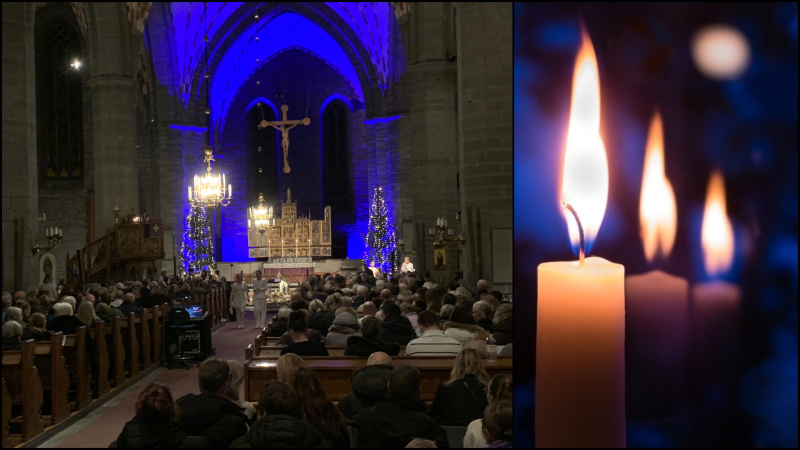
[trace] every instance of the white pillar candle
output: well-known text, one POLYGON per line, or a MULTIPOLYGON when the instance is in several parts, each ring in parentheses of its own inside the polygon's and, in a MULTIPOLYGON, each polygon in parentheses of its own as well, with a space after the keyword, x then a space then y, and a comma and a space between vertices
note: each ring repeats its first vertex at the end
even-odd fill
POLYGON ((562 204, 566 210, 570 239, 581 248, 578 262, 547 262, 538 266, 538 285, 535 402, 535 425, 536 447, 624 447, 626 442, 625 403, 625 334, 624 267, 601 258, 584 258, 585 240, 595 238, 602 222, 608 195, 608 164, 599 131, 600 117, 599 77, 593 49, 588 37, 584 32, 582 47, 576 60, 570 116, 562 180, 562 204))

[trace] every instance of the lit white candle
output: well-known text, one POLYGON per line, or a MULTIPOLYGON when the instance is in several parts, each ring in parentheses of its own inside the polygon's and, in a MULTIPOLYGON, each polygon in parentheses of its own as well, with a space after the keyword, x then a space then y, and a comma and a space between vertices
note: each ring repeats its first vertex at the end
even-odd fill
POLYGON ((584 238, 594 239, 602 222, 608 195, 608 169, 603 142, 599 134, 600 110, 598 73, 594 52, 588 37, 584 33, 582 46, 576 61, 572 100, 562 182, 562 200, 570 215, 567 219, 573 243, 580 242, 581 252, 579 261, 542 263, 538 268, 538 285, 536 361, 535 424, 536 447, 624 447, 626 443, 625 432, 625 356, 624 267, 596 257, 584 258, 584 238))
MULTIPOLYGON (((626 355, 628 367, 629 385, 633 390, 628 392, 629 406, 628 416, 636 420, 646 420, 671 415, 674 405, 684 396, 689 333, 688 326, 688 281, 684 278, 674 276, 659 270, 654 270, 643 274, 627 276, 625 281, 626 329, 626 355)), ((651 264, 658 255, 664 258, 668 257, 673 247, 677 226, 677 210, 673 190, 664 170, 664 148, 663 129, 660 116, 657 112, 651 121, 646 153, 640 201, 640 229, 646 258, 651 264)))

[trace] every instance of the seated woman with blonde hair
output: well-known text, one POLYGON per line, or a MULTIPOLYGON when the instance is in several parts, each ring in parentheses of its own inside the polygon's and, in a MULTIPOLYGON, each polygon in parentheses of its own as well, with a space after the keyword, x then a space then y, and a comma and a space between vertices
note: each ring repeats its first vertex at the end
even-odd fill
POLYGON ((461 351, 456 358, 448 380, 439 385, 434 398, 430 414, 433 419, 443 426, 466 426, 472 421, 482 417, 483 412, 488 403, 485 394, 485 389, 489 382, 489 378, 483 365, 482 359, 476 350, 467 348, 461 351))

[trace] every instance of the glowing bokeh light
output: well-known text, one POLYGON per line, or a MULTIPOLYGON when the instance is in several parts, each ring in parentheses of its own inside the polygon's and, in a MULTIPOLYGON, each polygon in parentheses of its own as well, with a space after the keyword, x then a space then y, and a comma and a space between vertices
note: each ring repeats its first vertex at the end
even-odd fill
POLYGON ((692 43, 692 57, 699 70, 709 78, 720 80, 727 80, 739 78, 746 70, 751 59, 750 47, 746 38, 739 30, 727 25, 715 24, 703 27, 695 33, 692 43))

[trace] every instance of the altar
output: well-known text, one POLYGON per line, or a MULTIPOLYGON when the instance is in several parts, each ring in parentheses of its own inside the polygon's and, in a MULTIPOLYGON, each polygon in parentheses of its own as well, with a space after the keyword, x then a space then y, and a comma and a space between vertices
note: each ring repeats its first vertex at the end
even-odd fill
POLYGON ((298 217, 296 202, 291 200, 291 190, 287 188, 287 201, 282 203, 280 218, 275 218, 274 226, 264 230, 248 229, 248 254, 250 258, 270 258, 270 263, 280 264, 285 268, 313 267, 311 261, 313 257, 331 257, 331 206, 324 207, 324 220, 313 220, 309 217, 298 217), (285 263, 278 263, 273 259, 283 259, 285 263))

